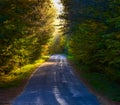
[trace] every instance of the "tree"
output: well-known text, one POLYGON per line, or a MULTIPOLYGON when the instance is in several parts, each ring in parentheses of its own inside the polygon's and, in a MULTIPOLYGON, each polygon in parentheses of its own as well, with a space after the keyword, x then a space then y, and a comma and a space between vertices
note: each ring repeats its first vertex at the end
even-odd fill
POLYGON ((7 74, 8 73, 13 69, 19 67, 20 67, 28 63, 31 63, 39 57, 41 57, 40 56, 42 52, 42 46, 46 44, 52 35, 54 31, 53 21, 54 21, 55 14, 53 6, 51 2, 51 0, 40 0, 42 1, 34 0, 12 0, 14 1, 8 0, 1 0, 0 3, 0 48, 0 72, 3 73, 7 74))
POLYGON ((119 36, 120 32, 119 28, 120 20, 119 14, 120 16, 120 11, 119 0, 68 0, 61 0, 63 4, 65 7, 65 13, 60 17, 65 19, 67 24, 65 25, 67 34, 70 38, 69 44, 69 48, 70 54, 72 54, 78 63, 88 67, 88 68, 91 72, 95 72, 104 73, 108 75, 108 77, 117 82, 120 82, 119 80, 120 76, 120 66, 119 68, 120 63, 120 59, 119 55, 120 49, 120 45, 119 36))

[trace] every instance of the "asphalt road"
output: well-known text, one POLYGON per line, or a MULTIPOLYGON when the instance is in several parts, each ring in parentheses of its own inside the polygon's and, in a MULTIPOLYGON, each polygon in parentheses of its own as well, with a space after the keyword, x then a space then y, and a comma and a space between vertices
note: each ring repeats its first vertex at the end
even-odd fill
POLYGON ((72 69, 68 63, 65 56, 63 55, 53 55, 49 60, 49 61, 45 63, 36 70, 36 72, 34 72, 25 89, 12 103, 12 105, 100 105, 97 99, 94 95, 90 93, 83 83, 79 80, 73 72, 72 69))

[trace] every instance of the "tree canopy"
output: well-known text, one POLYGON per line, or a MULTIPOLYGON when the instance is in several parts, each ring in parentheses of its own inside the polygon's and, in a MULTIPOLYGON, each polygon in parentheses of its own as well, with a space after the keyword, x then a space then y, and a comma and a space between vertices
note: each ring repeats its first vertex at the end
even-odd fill
POLYGON ((55 11, 51 2, 51 0, 5 0, 0 0, 0 73, 4 73, 6 74, 10 72, 11 70, 29 63, 31 63, 42 55, 42 50, 44 46, 52 36, 53 32, 54 32, 54 28, 53 24, 55 15, 55 11))
POLYGON ((80 64, 86 66, 91 72, 95 72, 104 73, 108 75, 108 78, 120 83, 120 56, 120 7, 120 1, 118 0, 61 0, 65 8, 64 9, 64 14, 60 17, 65 19, 66 21, 65 28, 66 26, 66 34, 69 39, 68 43, 69 45, 69 53, 74 56, 74 57, 78 64, 80 64))

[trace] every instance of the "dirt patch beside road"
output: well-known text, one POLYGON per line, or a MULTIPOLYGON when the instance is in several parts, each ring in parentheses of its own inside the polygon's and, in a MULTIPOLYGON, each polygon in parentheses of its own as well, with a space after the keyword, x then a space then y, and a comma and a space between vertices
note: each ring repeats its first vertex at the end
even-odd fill
POLYGON ((4 105, 5 102, 5 105, 10 105, 11 101, 23 91, 26 84, 29 78, 28 78, 24 80, 23 81, 19 87, 17 87, 6 89, 0 89, 0 105, 3 103, 3 105, 4 105))

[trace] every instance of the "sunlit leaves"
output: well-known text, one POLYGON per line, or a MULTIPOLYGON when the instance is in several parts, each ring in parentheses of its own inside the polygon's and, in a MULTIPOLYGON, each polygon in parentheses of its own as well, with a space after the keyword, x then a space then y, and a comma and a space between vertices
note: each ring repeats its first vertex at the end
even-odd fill
POLYGON ((0 10, 1 8, 0 15, 0 50, 0 72, 4 73, 8 73, 13 69, 20 67, 28 63, 32 63, 35 60, 41 55, 43 46, 44 45, 48 42, 49 39, 52 35, 54 31, 53 24, 55 13, 52 5, 50 0, 12 0, 14 1, 8 0, 4 0, 0 1, 0 10))

